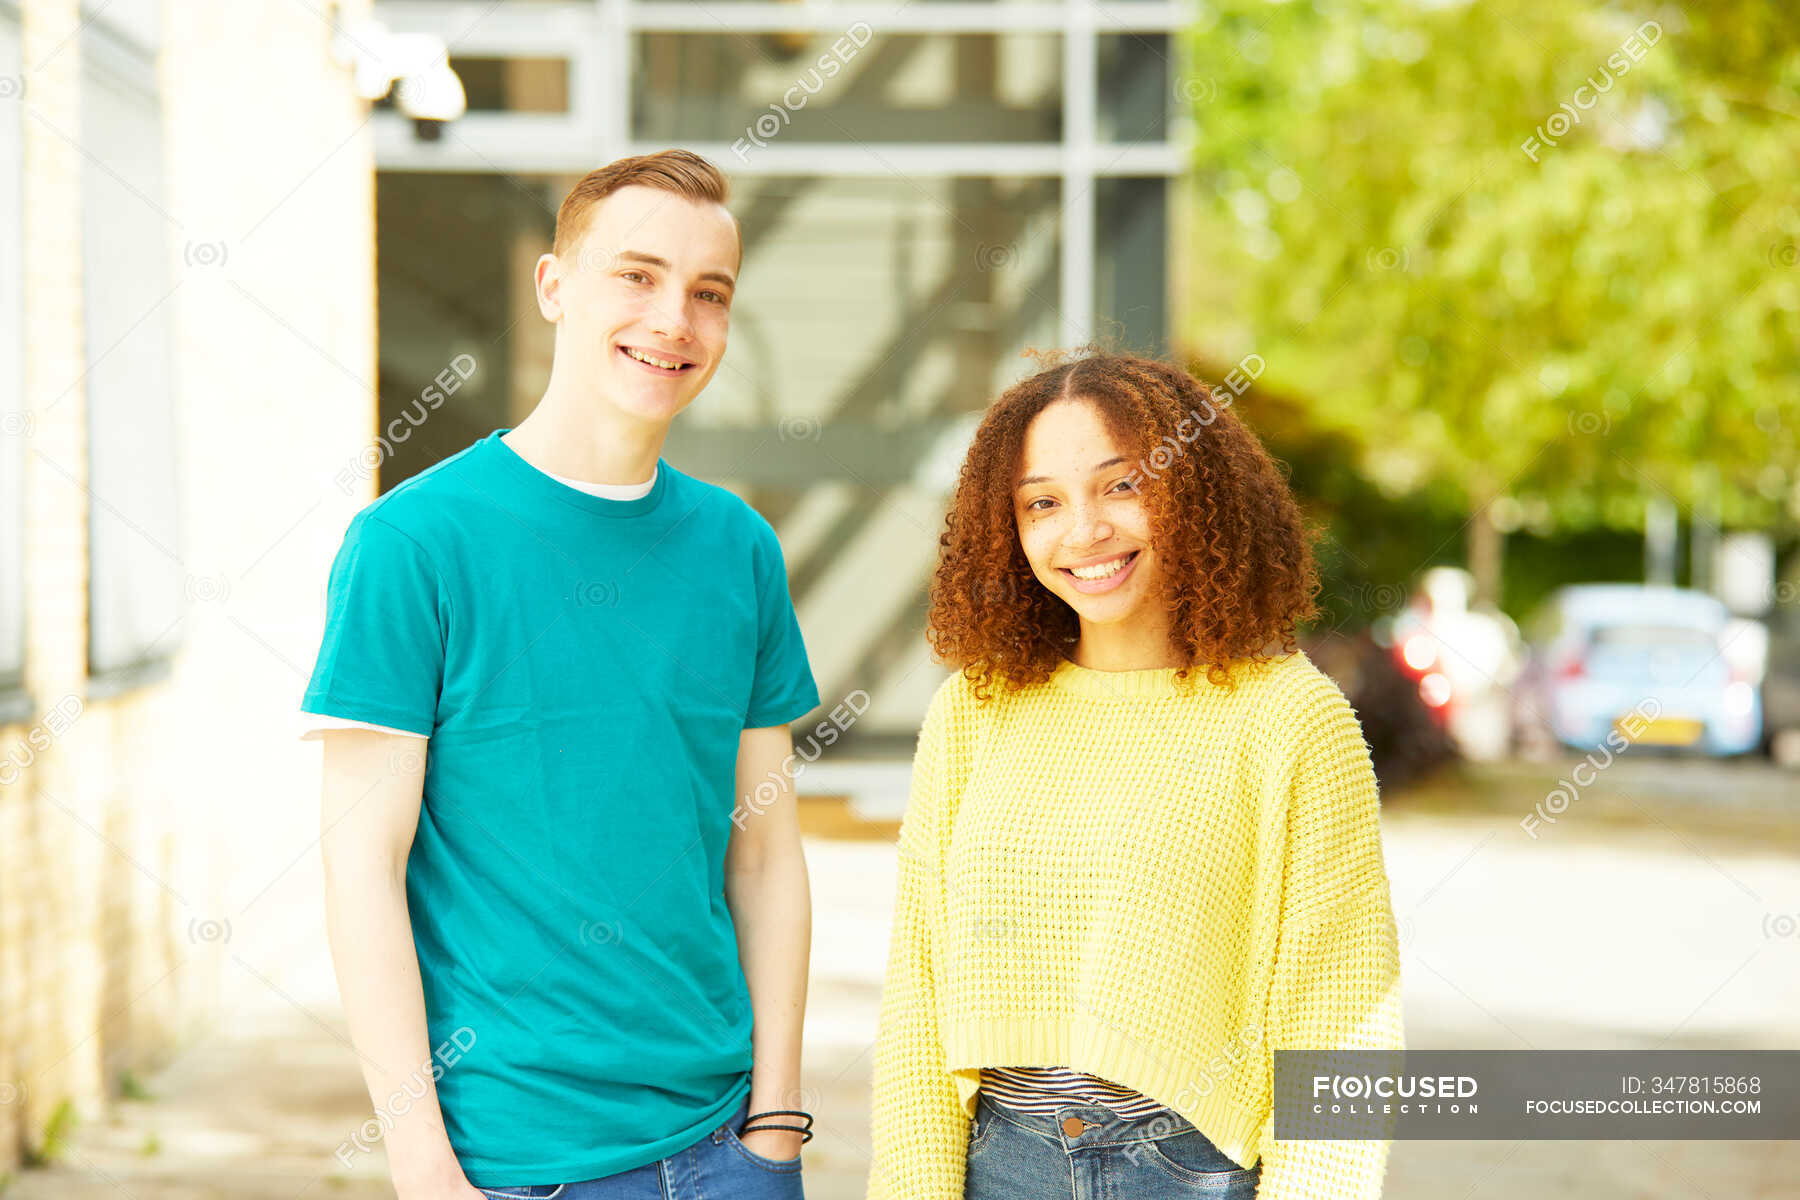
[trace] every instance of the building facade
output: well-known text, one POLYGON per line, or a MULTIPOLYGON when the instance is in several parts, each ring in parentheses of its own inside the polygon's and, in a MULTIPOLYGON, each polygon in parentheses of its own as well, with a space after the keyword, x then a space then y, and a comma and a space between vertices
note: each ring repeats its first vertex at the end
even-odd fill
POLYGON ((839 747, 863 755, 909 753, 927 702, 944 673, 930 662, 922 624, 947 491, 977 415, 1000 390, 1034 368, 1022 351, 1102 343, 1152 354, 1170 350, 1174 193, 1184 166, 1196 82, 1178 60, 1189 6, 1140 0, 937 0, 903 5, 629 0, 381 0, 374 12, 389 28, 441 37, 467 93, 468 113, 440 126, 377 112, 383 420, 404 413, 447 362, 476 360, 482 367, 384 466, 383 488, 529 412, 547 382, 552 331, 535 310, 531 265, 548 248, 557 202, 584 172, 621 156, 679 145, 705 155, 728 173, 745 243, 729 353, 706 393, 676 420, 664 452, 670 463, 740 492, 776 525, 825 707, 861 692, 869 706, 839 747))
POLYGON ((303 859, 318 832, 317 750, 293 740, 291 718, 320 622, 322 576, 350 513, 374 495, 372 479, 342 490, 328 464, 354 461, 373 436, 375 396, 373 142, 368 110, 332 50, 334 26, 364 6, 252 5, 222 0, 0 0, 0 1175, 52 1147, 74 1119, 96 1115, 127 1081, 197 1044, 242 1002, 309 1005, 320 988, 318 939, 317 864, 303 859))

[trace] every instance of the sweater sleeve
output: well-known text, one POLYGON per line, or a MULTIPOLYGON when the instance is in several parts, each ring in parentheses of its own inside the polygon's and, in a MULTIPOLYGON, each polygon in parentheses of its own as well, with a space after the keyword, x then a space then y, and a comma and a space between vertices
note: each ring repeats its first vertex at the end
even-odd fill
MULTIPOLYGON (((1285 1049, 1404 1049, 1401 982, 1396 932, 1380 839, 1378 790, 1368 751, 1353 710, 1335 686, 1300 746, 1290 796, 1281 921, 1269 1005, 1266 1046, 1272 1071, 1274 1051, 1285 1049)), ((1263 1160, 1258 1200, 1375 1200, 1381 1195, 1390 1140, 1275 1140, 1272 1112, 1262 1131, 1263 1160)))
POLYGON ((942 911, 942 879, 937 822, 945 807, 944 705, 936 702, 925 717, 913 765, 909 798, 898 839, 898 882, 873 1065, 872 1116, 872 1161, 866 1200, 962 1200, 969 1121, 948 1070, 938 1022, 934 936, 942 911))

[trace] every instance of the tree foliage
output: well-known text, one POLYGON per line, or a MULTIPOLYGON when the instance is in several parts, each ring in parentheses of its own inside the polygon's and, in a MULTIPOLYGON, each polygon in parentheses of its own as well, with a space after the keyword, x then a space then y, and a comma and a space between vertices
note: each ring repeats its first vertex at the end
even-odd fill
POLYGON ((1537 530, 1640 526, 1645 499, 1660 493, 1685 506, 1711 487, 1727 524, 1767 526, 1794 519, 1800 500, 1800 42, 1776 6, 1738 2, 1688 8, 1488 0, 1458 4, 1372 0, 1215 0, 1190 33, 1182 88, 1197 121, 1189 341, 1203 358, 1229 362, 1252 349, 1268 362, 1267 384, 1304 399, 1312 421, 1350 434, 1372 476, 1394 491, 1450 482, 1473 509, 1498 496, 1506 514, 1537 530))

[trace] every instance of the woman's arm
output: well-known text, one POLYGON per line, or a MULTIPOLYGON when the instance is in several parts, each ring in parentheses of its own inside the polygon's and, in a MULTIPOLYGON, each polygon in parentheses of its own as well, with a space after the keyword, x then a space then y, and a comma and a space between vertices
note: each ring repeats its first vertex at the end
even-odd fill
MULTIPOLYGON (((1281 924, 1266 1025, 1270 1069, 1274 1051, 1286 1049, 1404 1049, 1404 1034, 1397 938, 1380 838, 1378 788, 1359 723, 1341 692, 1335 691, 1299 742, 1288 813, 1281 924)), ((1373 1200, 1380 1196, 1390 1145, 1388 1140, 1273 1140, 1273 1116, 1264 1129, 1260 1200, 1373 1200)))
POLYGON ((914 759, 909 800, 899 836, 896 897, 874 1058, 872 1109, 873 1160, 867 1189, 867 1200, 962 1200, 969 1121, 948 1070, 939 1030, 934 935, 943 911, 938 818, 945 809, 945 717, 942 691, 927 713, 914 759))

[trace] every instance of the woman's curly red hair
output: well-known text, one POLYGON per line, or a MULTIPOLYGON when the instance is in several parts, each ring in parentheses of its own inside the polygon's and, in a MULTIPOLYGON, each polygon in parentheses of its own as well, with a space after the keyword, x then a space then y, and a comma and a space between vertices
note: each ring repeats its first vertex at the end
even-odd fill
POLYGON ((1211 683, 1234 687, 1233 660, 1268 661, 1263 652, 1275 640, 1292 653, 1297 624, 1319 615, 1313 600, 1320 586, 1311 548, 1319 533, 1304 520, 1283 475, 1257 438, 1211 390, 1185 371, 1155 359, 1097 353, 1054 365, 1009 388, 990 406, 976 430, 948 511, 930 596, 926 635, 938 660, 962 670, 984 701, 998 677, 1009 692, 1045 680, 1080 635, 1076 612, 1037 581, 1020 545, 1013 499, 1028 427, 1045 406, 1064 398, 1094 403, 1124 455, 1134 459, 1159 561, 1173 649, 1186 665, 1176 675, 1185 687, 1202 664, 1211 683))

